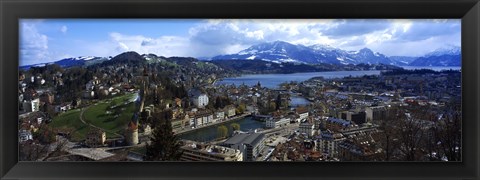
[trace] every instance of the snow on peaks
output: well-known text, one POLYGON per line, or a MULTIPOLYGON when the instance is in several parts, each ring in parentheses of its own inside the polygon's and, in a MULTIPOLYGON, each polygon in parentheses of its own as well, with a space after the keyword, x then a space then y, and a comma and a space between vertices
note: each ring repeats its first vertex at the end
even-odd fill
POLYGON ((451 46, 447 47, 441 48, 435 50, 431 52, 426 54, 424 57, 434 56, 449 55, 460 55, 461 53, 461 48, 457 46, 451 46))
POLYGON ((315 50, 326 50, 331 51, 337 49, 337 48, 331 46, 326 44, 317 44, 309 46, 311 48, 315 50))
POLYGON ((75 60, 85 60, 86 61, 91 60, 95 58, 94 56, 79 56, 81 57, 72 58, 75 60))

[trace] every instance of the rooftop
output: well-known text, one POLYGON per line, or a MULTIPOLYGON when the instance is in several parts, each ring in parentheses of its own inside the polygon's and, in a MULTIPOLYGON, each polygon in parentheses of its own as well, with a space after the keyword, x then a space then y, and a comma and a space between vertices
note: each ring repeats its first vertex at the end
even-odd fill
POLYGON ((246 144, 255 145, 262 140, 265 136, 264 134, 260 133, 254 133, 252 134, 238 134, 230 138, 223 143, 226 144, 246 144))
POLYGON ((213 155, 223 157, 229 157, 236 156, 241 152, 238 150, 230 148, 214 145, 208 145, 192 143, 190 144, 188 144, 182 147, 182 149, 196 151, 201 153, 213 155))

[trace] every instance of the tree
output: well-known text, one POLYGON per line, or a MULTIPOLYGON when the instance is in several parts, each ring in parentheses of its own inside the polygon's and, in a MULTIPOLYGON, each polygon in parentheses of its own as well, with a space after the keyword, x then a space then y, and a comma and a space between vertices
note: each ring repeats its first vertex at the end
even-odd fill
POLYGON ((435 125, 432 129, 433 133, 433 140, 428 141, 427 144, 428 150, 431 155, 436 154, 432 157, 432 160, 444 160, 445 158, 449 161, 461 161, 461 119, 461 108, 460 103, 451 103, 445 106, 448 107, 444 109, 442 114, 435 123, 435 125))
POLYGON ((236 109, 236 114, 243 114, 244 113, 246 109, 246 105, 243 103, 241 103, 236 109))
POLYGON ((223 108, 228 105, 232 104, 231 100, 228 97, 224 96, 217 96, 215 99, 214 107, 217 109, 223 108))
POLYGON ((386 120, 381 123, 384 136, 383 144, 384 146, 386 156, 386 160, 392 160, 415 161, 423 160, 422 157, 425 153, 426 142, 432 140, 428 138, 427 122, 425 117, 431 110, 427 107, 411 107, 407 108, 401 107, 403 108, 392 108, 388 114, 386 120))
POLYGON ((222 125, 217 128, 217 132, 218 136, 220 139, 223 138, 227 137, 228 133, 228 128, 224 125, 222 125))
POLYGON ((176 136, 172 131, 171 118, 167 112, 163 114, 158 114, 153 117, 157 125, 154 127, 153 134, 151 138, 151 142, 147 144, 146 149, 146 161, 172 161, 179 160, 183 152, 180 148, 180 144, 176 136), (161 122, 158 117, 164 116, 165 120, 161 122), (170 117, 166 119, 165 117, 170 117))
POLYGON ((236 123, 233 123, 229 126, 233 129, 232 130, 236 131, 234 130, 240 130, 240 124, 236 123))
POLYGON ((270 112, 268 113, 275 111, 277 108, 277 106, 275 102, 271 102, 270 101, 269 106, 267 110, 267 112, 270 112))
MULTIPOLYGON (((63 137, 59 137, 58 140, 55 138, 55 134, 51 128, 49 128, 44 124, 37 132, 33 134, 35 139, 24 142, 19 143, 19 161, 49 161, 65 154, 64 150, 69 140, 63 137)), ((72 131, 65 131, 66 134, 68 134, 72 131)))

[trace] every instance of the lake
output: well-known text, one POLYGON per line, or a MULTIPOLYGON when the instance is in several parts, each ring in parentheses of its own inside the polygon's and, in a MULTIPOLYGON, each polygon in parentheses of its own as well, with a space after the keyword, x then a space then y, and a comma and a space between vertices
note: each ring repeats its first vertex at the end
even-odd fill
POLYGON ((179 138, 197 141, 204 142, 212 141, 218 138, 217 132, 217 128, 221 125, 225 125, 229 130, 228 135, 229 133, 229 137, 233 132, 233 131, 230 126, 230 125, 234 123, 238 123, 240 126, 240 130, 243 131, 248 131, 253 130, 259 128, 264 128, 266 123, 254 120, 250 117, 247 117, 242 119, 231 121, 224 123, 207 127, 192 131, 180 135, 179 138))
POLYGON ((239 77, 226 78, 216 83, 221 84, 229 85, 233 84, 238 86, 244 84, 250 86, 252 86, 260 82, 263 87, 274 89, 278 88, 281 83, 294 81, 301 82, 309 79, 315 77, 323 77, 327 79, 336 78, 341 78, 351 76, 375 75, 379 75, 381 71, 373 71, 340 71, 318 72, 299 73, 285 74, 257 74, 243 75, 239 77))

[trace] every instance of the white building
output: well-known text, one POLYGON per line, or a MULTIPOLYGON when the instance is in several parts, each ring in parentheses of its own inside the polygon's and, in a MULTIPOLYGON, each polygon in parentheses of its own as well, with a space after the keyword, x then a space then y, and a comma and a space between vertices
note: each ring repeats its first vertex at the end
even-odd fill
POLYGON ((214 116, 213 118, 213 114, 207 111, 198 111, 191 117, 189 118, 193 119, 193 124, 192 124, 192 120, 190 120, 190 124, 195 125, 193 126, 196 127, 200 127, 213 122, 214 116))
POLYGON ((299 122, 306 119, 309 115, 308 109, 304 107, 298 107, 296 110, 296 112, 299 116, 300 117, 296 120, 299 122))
POLYGON ((215 117, 216 121, 223 121, 225 118, 225 112, 223 111, 220 111, 216 112, 216 119, 215 117))
POLYGON ((236 110, 234 106, 233 105, 229 105, 225 107, 224 110, 225 113, 227 117, 230 117, 228 118, 235 116, 236 114, 235 110, 236 110))
POLYGON ((55 106, 55 112, 65 112, 71 109, 72 109, 72 108, 71 104, 61 104, 63 105, 59 105, 55 106))
POLYGON ((308 122, 304 122, 299 125, 299 131, 300 133, 304 133, 308 136, 310 137, 314 135, 314 124, 312 124, 308 122))
POLYGON ((318 138, 318 143, 317 150, 325 154, 329 157, 337 157, 338 153, 338 144, 345 140, 345 138, 342 134, 338 133, 335 133, 329 130, 321 132, 321 136, 319 140, 318 138))
POLYGON ((39 111, 40 102, 38 98, 32 100, 31 101, 27 101, 23 103, 23 107, 26 113, 27 112, 35 112, 39 111))
POLYGON ((267 118, 265 122, 266 124, 265 123, 266 128, 275 128, 284 127, 290 123, 290 119, 288 118, 267 118))
POLYGON ((226 140, 223 144, 224 145, 231 148, 239 150, 242 152, 243 156, 243 161, 255 161, 259 156, 265 147, 265 135, 261 133, 255 133, 251 134, 237 134, 230 138, 226 140))
POLYGON ((207 94, 203 93, 202 93, 198 90, 194 89, 189 93, 191 100, 196 107, 199 108, 203 108, 208 105, 209 101, 207 94))
POLYGON ((24 142, 30 140, 34 139, 33 138, 32 133, 30 131, 22 129, 21 131, 20 129, 19 136, 19 142, 24 142))
POLYGON ((181 147, 183 151, 182 155, 180 158, 181 161, 243 161, 243 154, 240 150, 231 148, 214 145, 206 145, 194 143, 189 143, 181 147))

